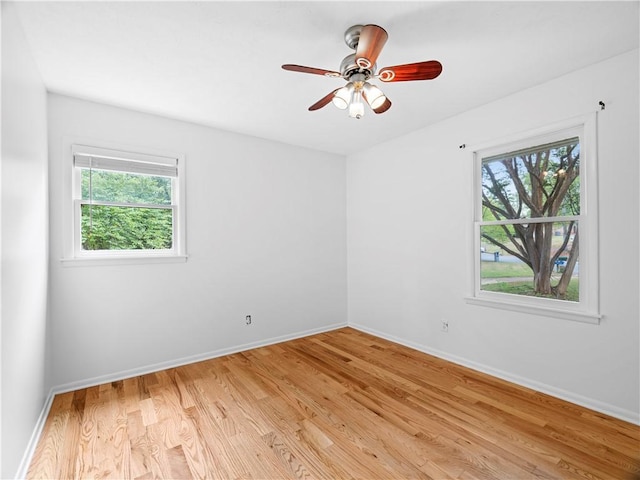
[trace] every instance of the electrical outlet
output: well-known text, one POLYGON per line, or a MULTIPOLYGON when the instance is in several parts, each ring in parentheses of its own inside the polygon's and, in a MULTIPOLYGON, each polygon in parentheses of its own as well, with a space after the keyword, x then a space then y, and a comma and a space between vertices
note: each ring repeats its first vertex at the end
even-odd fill
POLYGON ((442 332, 448 333, 449 325, 447 320, 442 320, 442 324, 441 327, 442 332))
POLYGON ((246 325, 250 325, 252 322, 251 315, 247 315, 246 318, 246 325))

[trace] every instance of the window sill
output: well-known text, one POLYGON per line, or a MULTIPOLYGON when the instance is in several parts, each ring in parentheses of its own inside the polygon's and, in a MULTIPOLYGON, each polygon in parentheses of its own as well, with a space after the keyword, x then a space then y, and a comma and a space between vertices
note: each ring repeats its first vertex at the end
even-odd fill
POLYGON ((512 302, 508 302, 488 299, 475 297, 465 297, 466 304, 476 305, 518 312, 551 317, 591 324, 599 324, 602 317, 600 314, 578 311, 556 309, 512 302))
POLYGON ((162 255, 150 256, 139 255, 137 256, 97 256, 87 257, 63 258, 60 260, 63 266, 67 267, 90 266, 104 266, 154 264, 185 263, 187 260, 187 255, 162 255))

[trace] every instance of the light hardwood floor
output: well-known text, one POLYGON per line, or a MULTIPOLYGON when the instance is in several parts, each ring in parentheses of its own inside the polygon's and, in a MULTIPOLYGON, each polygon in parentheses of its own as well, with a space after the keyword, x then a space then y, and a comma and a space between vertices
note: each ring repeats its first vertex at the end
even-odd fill
POLYGON ((343 329, 56 396, 28 473, 28 478, 166 478, 271 479, 306 478, 349 479, 407 478, 458 479, 636 479, 640 471, 640 427, 580 407, 447 362, 349 328, 343 329))

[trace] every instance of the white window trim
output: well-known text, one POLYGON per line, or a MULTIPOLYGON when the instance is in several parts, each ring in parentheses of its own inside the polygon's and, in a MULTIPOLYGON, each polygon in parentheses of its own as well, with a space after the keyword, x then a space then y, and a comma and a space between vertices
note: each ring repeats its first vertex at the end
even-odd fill
POLYGON ((63 158, 65 165, 63 176, 63 252, 61 261, 64 266, 80 266, 125 265, 155 263, 182 263, 187 260, 186 245, 186 215, 185 162, 184 155, 150 149, 145 149, 85 139, 65 137, 63 141, 63 158), (145 162, 151 162, 159 164, 176 164, 177 175, 173 180, 172 191, 177 198, 170 207, 175 212, 173 229, 173 248, 164 250, 82 251, 80 247, 79 210, 78 206, 81 201, 78 189, 80 184, 75 177, 80 174, 74 164, 74 155, 79 152, 99 156, 111 156, 145 162))
MULTIPOLYGON (((470 255, 472 262, 469 290, 470 295, 464 300, 470 304, 582 322, 598 325, 602 317, 599 307, 598 201, 597 134, 597 117, 595 112, 531 131, 526 132, 474 147, 473 153, 473 209, 472 213, 473 235, 473 251, 470 255), (521 296, 480 290, 480 228, 479 221, 482 217, 479 201, 481 185, 481 159, 488 156, 542 144, 549 143, 553 138, 579 136, 581 145, 581 171, 580 175, 581 213, 578 217, 581 232, 580 241, 580 302, 569 302, 561 300, 521 296)), ((544 221, 554 220, 545 218, 544 221)))

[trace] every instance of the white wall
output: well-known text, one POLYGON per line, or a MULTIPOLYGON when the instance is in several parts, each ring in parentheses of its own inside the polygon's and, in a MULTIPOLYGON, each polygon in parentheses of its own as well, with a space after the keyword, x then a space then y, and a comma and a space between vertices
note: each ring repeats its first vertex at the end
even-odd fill
POLYGON ((1 248, 1 393, 1 478, 11 478, 16 473, 43 406, 46 395, 46 346, 48 255, 48 222, 46 92, 30 53, 16 14, 12 6, 2 1, 2 79, 1 248))
POLYGON ((202 355, 233 350, 260 343, 346 324, 346 225, 345 158, 341 157, 58 95, 49 94, 49 136, 51 211, 51 333, 53 386, 66 388, 202 355), (63 216, 70 213, 62 209, 64 165, 72 160, 62 152, 66 135, 124 146, 185 154, 187 187, 187 263, 172 264, 115 266, 65 266, 61 265, 63 216), (253 325, 244 325, 247 314, 252 315, 253 325))
POLYGON ((636 50, 463 114, 348 158, 347 167, 348 245, 348 319, 352 325, 416 347, 638 422, 640 399, 638 228, 639 201, 638 190, 638 107, 638 54, 636 50), (601 324, 594 325, 493 309, 465 304, 473 251, 470 245, 472 234, 472 146, 598 110, 598 100, 606 102, 606 109, 598 114, 600 217, 601 324), (441 319, 449 320, 449 333, 440 332, 441 319))

